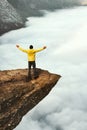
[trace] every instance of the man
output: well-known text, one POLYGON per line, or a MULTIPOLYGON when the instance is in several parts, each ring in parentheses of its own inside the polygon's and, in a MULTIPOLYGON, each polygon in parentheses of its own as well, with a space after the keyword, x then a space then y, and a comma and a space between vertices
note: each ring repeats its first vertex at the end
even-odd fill
POLYGON ((37 78, 36 70, 36 66, 35 57, 36 53, 41 51, 47 48, 46 47, 45 45, 43 48, 37 49, 33 49, 33 45, 31 45, 30 44, 29 49, 24 49, 22 48, 18 45, 16 45, 17 48, 22 51, 26 53, 27 53, 28 59, 28 77, 27 81, 29 81, 31 78, 31 67, 33 67, 34 77, 35 78, 37 78))

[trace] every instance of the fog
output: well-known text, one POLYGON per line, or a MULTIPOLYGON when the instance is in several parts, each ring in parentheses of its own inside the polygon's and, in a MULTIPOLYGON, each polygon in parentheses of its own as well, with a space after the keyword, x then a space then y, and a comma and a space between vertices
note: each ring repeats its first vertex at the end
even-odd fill
POLYGON ((51 72, 59 74, 62 76, 60 80, 47 97, 43 100, 33 109, 27 114, 24 116, 21 122, 14 130, 70 130, 86 130, 87 128, 87 80, 86 76, 87 72, 87 36, 87 7, 78 7, 80 8, 69 9, 57 10, 54 12, 46 12, 45 10, 45 16, 43 17, 30 17, 27 22, 26 24, 26 28, 24 28, 7 33, 0 37, 0 68, 1 70, 10 69, 23 68, 27 67, 27 58, 26 54, 19 51, 15 46, 18 44, 23 47, 27 49, 30 44, 33 44, 36 49, 45 45, 47 46, 47 49, 37 54, 37 67, 40 68, 48 70, 51 72))
POLYGON ((8 0, 8 2, 12 4, 17 10, 19 13, 20 15, 21 13, 22 18, 25 18, 31 16, 41 16, 44 14, 39 10, 52 10, 66 8, 77 6, 81 5, 80 1, 82 0, 8 0))

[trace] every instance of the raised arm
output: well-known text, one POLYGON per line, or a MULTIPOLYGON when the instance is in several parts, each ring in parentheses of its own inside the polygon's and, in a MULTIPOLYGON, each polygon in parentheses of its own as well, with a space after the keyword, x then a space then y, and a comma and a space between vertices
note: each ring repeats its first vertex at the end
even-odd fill
POLYGON ((45 45, 43 48, 37 49, 36 48, 35 52, 39 52, 47 48, 45 45))
POLYGON ((16 45, 17 48, 23 52, 27 53, 27 51, 28 50, 24 49, 18 45, 16 45))

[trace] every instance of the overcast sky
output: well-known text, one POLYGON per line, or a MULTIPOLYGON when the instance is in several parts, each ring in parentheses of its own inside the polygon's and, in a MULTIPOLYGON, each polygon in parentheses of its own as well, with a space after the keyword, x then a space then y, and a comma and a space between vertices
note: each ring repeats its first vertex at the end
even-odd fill
POLYGON ((60 80, 48 96, 42 101, 32 110, 25 116, 19 126, 16 127, 15 130, 87 130, 87 80, 86 76, 87 72, 87 7, 78 7, 80 8, 68 9, 64 10, 56 11, 53 13, 46 13, 45 17, 39 17, 41 18, 35 17, 36 18, 33 17, 29 18, 29 20, 26 24, 27 27, 14 31, 7 33, 1 37, 0 38, 1 43, 0 48, 0 57, 1 55, 0 62, 0 69, 8 69, 23 68, 27 67, 27 58, 26 54, 23 53, 16 49, 15 45, 18 43, 24 48, 28 48, 29 44, 33 44, 35 48, 44 46, 45 45, 48 46, 46 50, 37 54, 37 67, 39 67, 61 75, 62 77, 60 80))

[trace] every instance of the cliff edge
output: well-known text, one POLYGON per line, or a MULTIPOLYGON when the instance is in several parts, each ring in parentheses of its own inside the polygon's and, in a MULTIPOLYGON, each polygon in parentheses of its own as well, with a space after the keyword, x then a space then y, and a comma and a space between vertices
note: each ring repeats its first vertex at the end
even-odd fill
POLYGON ((41 101, 44 97, 48 95, 48 94, 57 82, 61 76, 56 74, 49 73, 49 72, 45 70, 37 69, 37 72, 39 76, 37 79, 32 79, 31 81, 27 82, 26 83, 27 69, 18 69, 16 70, 10 70, 0 71, 0 130, 13 130, 19 123, 24 115, 41 101))

